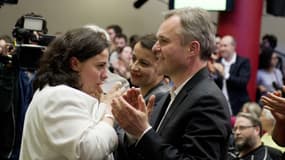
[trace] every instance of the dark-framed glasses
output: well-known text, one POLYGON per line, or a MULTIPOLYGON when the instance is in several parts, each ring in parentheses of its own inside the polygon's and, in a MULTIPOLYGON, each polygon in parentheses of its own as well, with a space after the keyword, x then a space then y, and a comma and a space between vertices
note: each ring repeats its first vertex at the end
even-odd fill
POLYGON ((247 130, 245 129, 256 127, 255 125, 250 125, 248 126, 236 126, 231 130, 234 132, 238 131, 236 130, 242 131, 247 130))

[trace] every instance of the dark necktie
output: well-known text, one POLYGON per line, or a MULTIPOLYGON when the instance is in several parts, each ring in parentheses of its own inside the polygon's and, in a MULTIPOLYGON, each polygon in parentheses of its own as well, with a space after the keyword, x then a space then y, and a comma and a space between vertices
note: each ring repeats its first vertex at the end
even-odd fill
POLYGON ((161 109, 157 119, 156 120, 155 125, 152 127, 156 130, 160 123, 160 122, 162 119, 168 106, 170 102, 171 98, 170 94, 168 94, 167 98, 164 103, 161 109))

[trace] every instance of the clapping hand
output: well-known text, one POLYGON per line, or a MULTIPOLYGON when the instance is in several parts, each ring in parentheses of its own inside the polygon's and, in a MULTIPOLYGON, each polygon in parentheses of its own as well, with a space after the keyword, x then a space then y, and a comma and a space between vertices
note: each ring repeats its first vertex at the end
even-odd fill
POLYGON ((140 94, 140 90, 135 88, 130 88, 124 95, 117 98, 114 98, 111 104, 112 106, 112 112, 120 126, 135 137, 139 138, 144 131, 150 126, 148 121, 149 117, 149 109, 147 108, 152 108, 154 104, 154 96, 150 99, 148 104, 146 105, 142 95, 140 94))
MULTIPOLYGON (((268 93, 268 94, 261 97, 261 101, 264 105, 264 108, 271 110, 272 113, 276 119, 283 120, 281 119, 285 120, 285 97, 281 97, 281 93, 280 91, 276 91, 272 93, 268 93)), ((283 88, 284 90, 284 87, 283 88)))

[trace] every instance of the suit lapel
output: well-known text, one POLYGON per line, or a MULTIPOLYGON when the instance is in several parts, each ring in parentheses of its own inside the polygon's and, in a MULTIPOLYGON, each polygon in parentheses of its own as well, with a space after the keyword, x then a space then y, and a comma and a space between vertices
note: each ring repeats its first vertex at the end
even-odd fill
POLYGON ((236 62, 231 65, 230 68, 230 74, 235 74, 237 70, 239 67, 238 68, 240 61, 239 62, 239 57, 237 54, 236 61, 236 62))
MULTIPOLYGON (((191 95, 191 92, 194 86, 195 86, 202 80, 209 77, 208 76, 209 74, 207 69, 205 67, 198 72, 189 80, 178 94, 173 102, 162 123, 160 127, 158 132, 162 131, 166 124, 178 113, 180 113, 184 111, 183 109, 185 105, 186 104, 183 104, 184 99, 191 95)), ((187 105, 192 103, 191 102, 187 102, 186 106, 187 105)), ((160 122, 155 122, 158 123, 160 122)))
POLYGON ((166 102, 169 95, 169 93, 166 93, 161 99, 157 105, 155 106, 154 107, 150 120, 150 124, 154 127, 156 128, 160 120, 158 120, 159 116, 161 113, 163 106, 167 104, 164 104, 168 102, 166 102))

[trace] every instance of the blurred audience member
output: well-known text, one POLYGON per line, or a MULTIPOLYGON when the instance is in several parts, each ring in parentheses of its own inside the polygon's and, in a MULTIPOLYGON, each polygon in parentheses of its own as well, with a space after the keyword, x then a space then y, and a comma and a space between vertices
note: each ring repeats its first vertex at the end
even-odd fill
POLYGON ((218 60, 216 55, 215 54, 211 54, 211 56, 207 63, 207 67, 209 71, 210 77, 211 78, 214 80, 215 80, 219 77, 223 77, 224 75, 224 66, 219 62, 217 62, 218 60))
POLYGON ((129 39, 129 45, 130 45, 133 50, 134 48, 134 46, 140 38, 140 36, 135 34, 133 35, 131 35, 129 39))
POLYGON ((261 140, 264 144, 265 145, 275 148, 283 152, 285 151, 285 147, 281 147, 274 142, 272 138, 272 131, 276 122, 275 118, 273 116, 269 110, 265 109, 263 109, 262 112, 260 119, 262 124, 264 134, 262 136, 261 140))
POLYGON ((117 61, 113 63, 113 72, 116 73, 121 76, 127 79, 130 79, 130 64, 132 60, 132 48, 129 46, 124 46, 118 53, 118 59, 117 61))
POLYGON ((15 145, 17 130, 16 131, 17 126, 16 122, 19 108, 18 76, 17 67, 13 65, 9 62, 10 60, 9 56, 13 53, 13 48, 10 51, 10 47, 13 47, 12 42, 12 40, 9 36, 5 35, 1 35, 0 38, 0 100, 1 104, 0 111, 0 124, 1 128, 0 135, 0 160, 6 160, 11 159, 13 151, 15 151, 15 145))
POLYGON ((214 55, 216 56, 215 58, 217 61, 220 57, 220 53, 221 41, 221 36, 220 35, 216 35, 215 40, 215 46, 214 55))
POLYGON ((116 46, 115 50, 113 50, 110 54, 110 64, 111 66, 109 67, 113 68, 116 64, 119 58, 119 52, 121 52, 126 45, 127 47, 127 36, 124 34, 118 34, 117 36, 116 34, 115 41, 116 46))
POLYGON ((261 116, 262 110, 261 106, 257 103, 255 102, 246 102, 242 107, 241 112, 249 113, 254 115, 255 116, 259 118, 261 116))
POLYGON ((110 53, 112 53, 116 48, 115 38, 117 35, 122 33, 122 29, 119 25, 113 24, 115 25, 111 25, 107 26, 107 27, 106 29, 110 37, 111 41, 110 53))
POLYGON ((283 76, 280 70, 277 68, 276 67, 278 61, 278 57, 276 53, 270 48, 266 48, 262 50, 260 55, 259 56, 259 68, 257 74, 257 101, 259 101, 260 97, 268 92, 272 92, 277 89, 280 89, 283 85, 283 76))
POLYGON ((218 35, 216 35, 215 40, 215 49, 213 53, 211 55, 210 59, 208 61, 207 66, 210 73, 210 78, 215 79, 219 76, 223 76, 224 75, 220 75, 218 74, 223 74, 223 68, 222 64, 217 62, 220 58, 220 47, 221 37, 218 35))
POLYGON ((128 41, 127 36, 125 34, 121 33, 122 34, 117 34, 115 38, 116 47, 118 47, 115 49, 119 50, 125 47, 126 45, 127 47, 128 41))
POLYGON ((239 113, 237 116, 235 125, 234 125, 233 129, 235 144, 235 146, 238 152, 237 155, 233 154, 230 154, 229 159, 230 160, 234 160, 238 159, 245 160, 281 160, 282 154, 282 152, 273 148, 266 146, 263 145, 261 141, 262 130, 262 126, 260 120, 255 116, 249 113, 239 113))
POLYGON ((12 49, 14 49, 13 45, 13 41, 11 37, 7 35, 1 35, 0 38, 0 55, 2 55, 6 56, 12 54, 14 50, 12 49))
POLYGON ((230 109, 232 115, 236 115, 240 110, 242 106, 244 103, 249 101, 249 98, 247 90, 247 85, 249 81, 250 77, 250 64, 248 59, 240 56, 236 53, 236 43, 235 38, 229 35, 227 35, 222 38, 221 43, 220 54, 221 52, 221 59, 219 62, 224 66, 220 69, 216 69, 219 71, 218 77, 215 80, 217 84, 222 90, 226 98, 227 98, 230 109))
POLYGON ((278 41, 277 37, 275 35, 271 34, 266 34, 262 37, 261 48, 262 50, 266 48, 268 48, 275 49, 277 45, 278 41))
POLYGON ((285 100, 284 96, 285 88, 283 85, 282 90, 283 95, 280 91, 275 91, 272 93, 268 93, 265 95, 261 97, 261 101, 264 105, 264 108, 269 109, 274 117, 276 121, 274 128, 272 132, 272 136, 275 141, 278 145, 283 146, 285 147, 285 125, 285 100), (281 97, 282 94, 283 97, 281 97))

